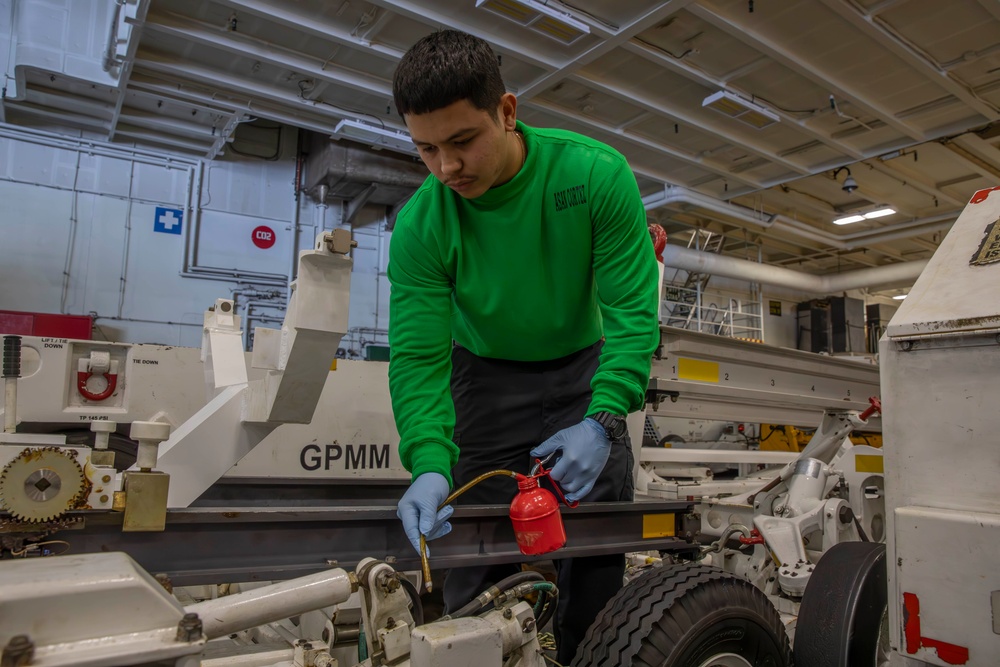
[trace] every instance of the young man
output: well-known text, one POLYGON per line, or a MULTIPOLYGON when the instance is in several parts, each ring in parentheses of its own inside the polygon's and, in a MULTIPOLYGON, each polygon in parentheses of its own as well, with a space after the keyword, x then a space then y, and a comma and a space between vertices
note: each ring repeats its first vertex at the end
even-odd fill
MULTIPOLYGON (((517 98, 505 91, 496 56, 485 41, 460 32, 441 31, 421 39, 403 57, 394 75, 393 98, 431 175, 398 215, 390 247, 390 386, 403 463, 414 477, 397 510, 409 539, 417 549, 420 533, 432 540, 450 531, 451 506, 437 511, 451 490, 484 472, 501 468, 527 473, 534 457, 559 456, 551 473, 571 501, 631 501, 633 459, 624 424, 625 414, 642 407, 653 351, 659 340, 657 266, 636 181, 623 156, 608 146, 569 131, 531 128, 516 120, 517 98)), ((589 625, 622 583, 623 555, 557 560, 560 597, 555 623, 559 662, 568 666, 589 625)), ((519 567, 458 568, 447 575, 444 590, 446 609, 453 611, 519 567)), ((473 504, 507 504, 518 490, 511 479, 497 476, 473 488, 455 502, 473 504)))

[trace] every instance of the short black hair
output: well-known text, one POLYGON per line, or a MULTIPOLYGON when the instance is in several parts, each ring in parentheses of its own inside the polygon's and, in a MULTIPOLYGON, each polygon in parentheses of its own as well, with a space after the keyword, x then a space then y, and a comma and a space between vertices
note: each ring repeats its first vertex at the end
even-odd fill
POLYGON ((498 106, 505 89, 496 55, 486 41, 467 33, 451 30, 444 30, 429 34, 414 44, 405 54, 396 68, 393 79, 394 102, 399 115, 428 113, 466 99, 477 109, 493 112, 498 106))

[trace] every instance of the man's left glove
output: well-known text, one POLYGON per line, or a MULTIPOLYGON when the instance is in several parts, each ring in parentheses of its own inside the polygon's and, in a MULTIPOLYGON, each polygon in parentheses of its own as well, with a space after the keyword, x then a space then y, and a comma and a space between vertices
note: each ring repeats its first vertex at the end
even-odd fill
POLYGON ((606 434, 605 428, 594 419, 586 418, 579 424, 563 429, 532 450, 529 454, 534 458, 543 459, 561 449, 561 457, 552 469, 550 475, 561 487, 568 502, 578 501, 590 492, 608 460, 611 444, 606 434))

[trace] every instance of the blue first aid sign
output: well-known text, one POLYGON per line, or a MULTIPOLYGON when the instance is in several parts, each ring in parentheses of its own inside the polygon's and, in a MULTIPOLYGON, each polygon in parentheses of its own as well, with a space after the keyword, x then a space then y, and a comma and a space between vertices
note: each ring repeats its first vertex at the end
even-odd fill
POLYGON ((154 232, 174 234, 180 235, 182 230, 182 223, 183 211, 179 209, 175 209, 160 207, 156 207, 155 211, 154 226, 154 232))

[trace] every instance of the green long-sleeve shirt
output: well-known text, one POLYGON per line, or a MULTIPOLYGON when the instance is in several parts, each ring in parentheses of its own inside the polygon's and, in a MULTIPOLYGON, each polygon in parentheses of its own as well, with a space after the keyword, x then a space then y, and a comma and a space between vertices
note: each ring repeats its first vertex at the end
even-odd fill
POLYGON ((605 338, 598 369, 592 380, 593 395, 588 414, 604 411, 622 414, 641 408, 648 381, 652 353, 658 342, 656 262, 636 181, 624 157, 611 147, 573 132, 531 128, 519 122, 527 147, 526 162, 513 179, 473 200, 464 199, 430 176, 398 215, 391 241, 388 276, 391 283, 389 383, 395 419, 400 438, 400 459, 415 478, 425 472, 439 472, 449 479, 459 451, 452 441, 455 417, 450 388, 452 340, 482 357, 527 361, 561 358, 605 338))

